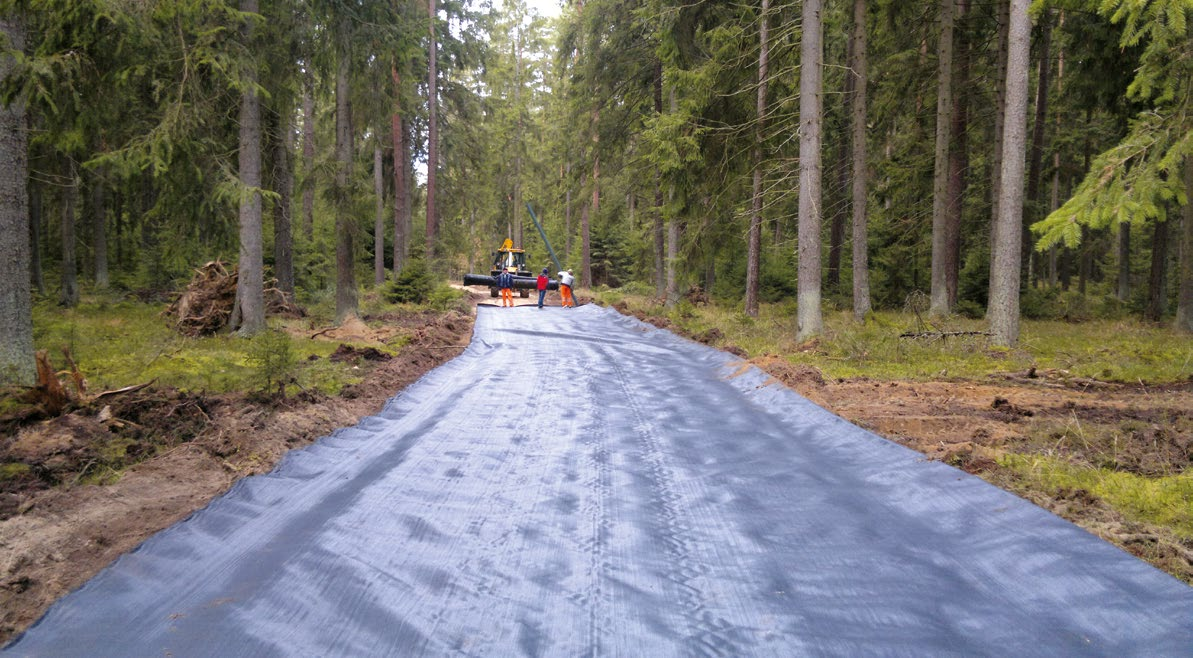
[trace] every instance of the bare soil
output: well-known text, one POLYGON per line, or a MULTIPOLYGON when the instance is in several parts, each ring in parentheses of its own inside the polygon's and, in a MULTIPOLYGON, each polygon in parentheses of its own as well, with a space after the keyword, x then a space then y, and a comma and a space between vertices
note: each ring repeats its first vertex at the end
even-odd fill
MULTIPOLYGON (((473 317, 455 313, 421 313, 365 318, 385 321, 380 331, 362 323, 318 332, 313 338, 359 342, 405 334, 410 339, 396 357, 358 347, 338 349, 334 358, 353 361, 368 373, 364 382, 346 388, 337 398, 308 393, 282 400, 238 395, 207 397, 161 388, 145 388, 97 409, 86 409, 0 435, 0 461, 33 464, 28 473, 0 480, 0 646, 31 624, 58 598, 81 585, 121 554, 200 508, 245 476, 268 472, 283 454, 380 410, 387 399, 435 367, 456 356, 469 341, 473 317), (96 464, 111 464, 115 455, 136 463, 119 472, 100 473, 96 464)), ((1187 581, 1193 582, 1193 544, 1165 530, 1126 520, 1087 490, 1043 492, 1026 488, 995 462, 1000 453, 1050 451, 1098 464, 1106 460, 1106 446, 1068 439, 1067 427, 1080 426, 1085 437, 1117 436, 1113 455, 1119 467, 1145 474, 1181 473, 1193 460, 1193 384, 1166 388, 1128 387, 1062 380, 1047 373, 978 382, 827 381, 816 368, 794 366, 778 358, 764 357, 751 361, 808 398, 851 421, 936 459, 947 461, 1018 493, 1187 581)), ((473 290, 472 304, 500 302, 473 290)), ((692 337, 711 345, 720 335, 692 337)), ((538 301, 531 299, 514 298, 520 306, 538 301)))

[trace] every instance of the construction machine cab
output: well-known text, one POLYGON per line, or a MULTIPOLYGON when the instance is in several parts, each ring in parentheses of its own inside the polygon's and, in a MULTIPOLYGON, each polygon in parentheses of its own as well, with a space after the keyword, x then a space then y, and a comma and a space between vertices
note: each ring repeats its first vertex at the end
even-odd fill
MULTIPOLYGON (((507 238, 497 251, 493 253, 493 261, 490 274, 494 278, 503 271, 508 271, 516 277, 531 277, 535 276, 526 268, 526 257, 523 249, 513 247, 512 239, 507 238)), ((529 296, 529 290, 519 289, 519 295, 524 298, 529 296)), ((491 290, 491 296, 496 297, 498 293, 494 286, 491 290)))

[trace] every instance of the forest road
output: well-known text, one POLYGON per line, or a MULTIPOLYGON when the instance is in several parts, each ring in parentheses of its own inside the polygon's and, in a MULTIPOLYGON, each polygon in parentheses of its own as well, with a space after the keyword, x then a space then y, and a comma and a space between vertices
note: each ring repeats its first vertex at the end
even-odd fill
POLYGON ((271 474, 245 479, 198 513, 153 537, 61 601, 2 653, 19 656, 512 656, 1190 655, 1193 650, 1193 588, 1027 502, 832 416, 736 358, 593 305, 573 309, 480 307, 470 348, 393 398, 381 413, 288 455, 271 474))

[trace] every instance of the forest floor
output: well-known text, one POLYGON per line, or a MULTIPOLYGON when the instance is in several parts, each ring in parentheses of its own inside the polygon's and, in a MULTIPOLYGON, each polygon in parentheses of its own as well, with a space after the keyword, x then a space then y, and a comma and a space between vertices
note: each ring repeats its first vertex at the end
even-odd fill
MULTIPOLYGON (((105 405, 109 410, 84 409, 0 436, 0 463, 23 463, 57 471, 66 484, 47 489, 16 477, 0 481, 0 578, 0 647, 32 623, 59 597, 80 586, 117 557, 203 506, 245 476, 268 472, 285 453, 380 410, 386 400, 430 370, 456 356, 468 342, 473 319, 455 312, 387 314, 374 318, 410 337, 394 358, 377 358, 366 350, 348 349, 340 358, 355 359, 368 376, 333 398, 312 392, 281 400, 234 394, 206 396, 148 387, 105 405), (104 484, 79 483, 97 457, 89 446, 110 445, 112 434, 126 437, 120 449, 158 452, 104 484), (153 435, 175 437, 171 446, 137 444, 137 439, 149 425, 165 431, 153 435)), ((1187 582, 1193 582, 1193 541, 1159 524, 1137 519, 1108 504, 1095 486, 1068 486, 1040 476, 1054 458, 1098 466, 1113 458, 1116 470, 1139 475, 1183 474, 1193 459, 1193 382, 1167 386, 1126 386, 1085 380, 1076 385, 1045 373, 993 376, 981 381, 826 380, 818 370, 769 355, 749 361, 821 406, 880 435, 978 475, 1068 519, 1187 582), (1024 456, 1026 467, 1007 456, 1024 456)), ((488 294, 470 293, 472 303, 493 303, 488 294)), ((345 339, 330 330, 319 338, 345 339)), ((366 331, 353 342, 370 339, 366 331)))

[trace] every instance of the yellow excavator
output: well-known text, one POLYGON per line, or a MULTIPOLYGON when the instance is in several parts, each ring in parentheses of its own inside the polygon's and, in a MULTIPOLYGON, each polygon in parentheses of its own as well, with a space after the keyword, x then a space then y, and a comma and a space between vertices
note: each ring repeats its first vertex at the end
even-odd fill
MULTIPOLYGON (((487 286, 490 290, 491 297, 497 297, 499 293, 496 283, 496 277, 504 270, 513 274, 514 287, 523 298, 529 297, 530 290, 537 288, 537 276, 528 269, 525 260, 525 249, 514 247, 512 239, 506 238, 499 249, 493 253, 493 260, 489 275, 465 274, 463 278, 464 285, 487 286)), ((527 203, 527 208, 544 241, 552 260, 560 272, 562 268, 532 208, 527 203)), ((558 290, 558 280, 551 279, 548 286, 548 290, 558 290)))

